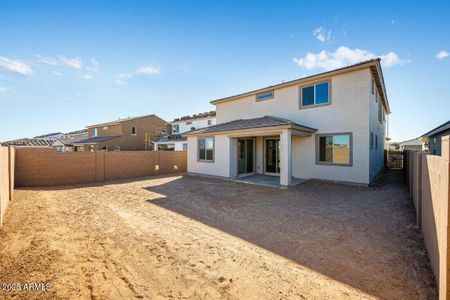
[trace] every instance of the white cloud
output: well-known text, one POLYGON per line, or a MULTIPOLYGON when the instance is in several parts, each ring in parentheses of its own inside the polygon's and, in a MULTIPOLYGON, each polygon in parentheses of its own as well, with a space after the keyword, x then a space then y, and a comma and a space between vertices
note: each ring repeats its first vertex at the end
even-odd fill
POLYGON ((160 70, 159 68, 149 67, 143 67, 138 69, 137 69, 135 73, 137 75, 153 75, 160 74, 160 70))
POLYGON ((27 64, 21 61, 17 60, 10 59, 6 57, 0 56, 0 71, 4 71, 9 73, 13 73, 21 75, 28 76, 33 74, 33 71, 31 67, 27 64))
POLYGON ((322 27, 318 27, 320 28, 316 28, 313 32, 313 36, 314 35, 316 39, 323 43, 328 42, 331 40, 331 31, 327 31, 322 27))
MULTIPOLYGON (((119 78, 126 79, 130 79, 136 76, 150 76, 157 75, 161 73, 159 68, 151 67, 143 67, 136 69, 134 73, 118 73, 115 75, 119 78)), ((126 84, 126 81, 119 79, 118 78, 115 82, 116 87, 117 86, 122 86, 126 84)))
POLYGON ((39 63, 40 62, 48 65, 59 66, 65 66, 77 69, 81 69, 82 65, 82 61, 79 57, 69 58, 62 55, 58 55, 57 58, 54 58, 42 57, 39 55, 37 55, 39 63))
POLYGON ((438 52, 435 57, 440 60, 441 60, 449 56, 450 56, 450 53, 446 51, 442 50, 438 52))
POLYGON ((95 78, 93 76, 89 74, 85 74, 84 76, 84 80, 85 79, 89 80, 95 78))
POLYGON ((301 58, 294 58, 293 61, 301 67, 309 70, 318 69, 330 70, 354 64, 379 57, 382 61, 383 66, 388 67, 396 65, 402 65, 411 61, 400 59, 396 53, 392 52, 382 55, 376 55, 367 50, 357 49, 351 49, 342 45, 333 52, 326 51, 324 50, 318 53, 307 53, 305 57, 301 58))
POLYGON ((91 61, 92 66, 88 67, 86 67, 86 70, 97 73, 99 72, 99 67, 100 67, 98 62, 93 58, 90 58, 90 63, 91 61))
POLYGON ((59 72, 55 71, 52 72, 52 73, 54 76, 61 77, 63 76, 63 74, 59 72))
POLYGON ((122 86, 126 85, 126 82, 122 80, 118 79, 116 79, 114 83, 114 85, 118 87, 122 87, 122 86))
POLYGON ((129 78, 133 77, 133 74, 123 73, 117 73, 119 74, 115 74, 120 78, 129 78))
POLYGON ((2 93, 10 91, 11 89, 7 87, 0 86, 0 93, 2 93))

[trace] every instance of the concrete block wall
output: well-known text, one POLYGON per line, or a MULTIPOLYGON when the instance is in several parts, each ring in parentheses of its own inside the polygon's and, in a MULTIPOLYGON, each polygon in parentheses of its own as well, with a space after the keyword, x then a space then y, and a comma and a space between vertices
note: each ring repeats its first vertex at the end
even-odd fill
POLYGON ((416 215, 417 223, 421 228, 424 236, 424 240, 433 271, 439 286, 439 299, 450 299, 450 246, 449 242, 450 234, 450 167, 450 136, 446 136, 442 138, 442 155, 438 156, 430 155, 426 153, 407 151, 405 155, 407 163, 406 176, 410 191, 411 198, 416 209, 416 215))
POLYGON ((6 209, 9 203, 13 198, 14 178, 14 149, 11 147, 0 147, 0 228, 2 227, 4 215, 6 209))
POLYGON ((57 152, 52 149, 24 148, 16 148, 15 169, 15 176, 16 186, 20 187, 29 186, 52 186, 72 184, 100 182, 106 180, 138 177, 162 174, 179 173, 186 172, 187 158, 186 152, 143 151, 95 152, 57 152))

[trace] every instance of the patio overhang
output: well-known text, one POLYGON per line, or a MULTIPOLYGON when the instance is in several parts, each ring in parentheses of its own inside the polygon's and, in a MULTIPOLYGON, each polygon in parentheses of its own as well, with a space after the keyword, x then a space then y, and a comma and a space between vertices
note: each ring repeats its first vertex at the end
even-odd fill
POLYGON ((304 136, 310 136, 317 131, 317 129, 298 124, 293 121, 281 118, 270 116, 264 116, 264 117, 249 119, 242 119, 220 124, 213 126, 188 132, 182 135, 183 137, 196 136, 227 135, 232 138, 235 137, 257 136, 280 135, 287 130, 293 135, 304 136))

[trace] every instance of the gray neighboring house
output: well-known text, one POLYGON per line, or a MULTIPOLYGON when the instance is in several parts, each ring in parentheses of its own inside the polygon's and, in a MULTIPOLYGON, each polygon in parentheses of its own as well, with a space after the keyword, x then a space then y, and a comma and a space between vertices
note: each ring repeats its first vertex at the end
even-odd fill
POLYGON ((431 154, 440 156, 441 154, 441 149, 442 137, 450 134, 450 120, 442 124, 421 136, 420 139, 424 146, 424 149, 428 149, 428 150, 431 154))
POLYGON ((80 130, 67 133, 61 135, 52 145, 53 148, 58 152, 73 152, 74 150, 74 143, 87 138, 88 137, 88 133, 87 129, 82 129, 84 130, 80 130))
POLYGON ((414 139, 413 139, 405 141, 398 143, 400 152, 401 151, 408 150, 418 151, 422 151, 423 149, 422 141, 418 138, 414 139))

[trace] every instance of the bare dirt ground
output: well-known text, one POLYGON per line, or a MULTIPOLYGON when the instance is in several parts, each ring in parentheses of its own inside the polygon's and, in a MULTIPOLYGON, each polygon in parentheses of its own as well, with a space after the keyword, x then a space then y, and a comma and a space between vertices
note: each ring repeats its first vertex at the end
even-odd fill
POLYGON ((414 214, 405 186, 399 185, 399 174, 389 173, 375 186, 366 188, 311 181, 286 191, 212 179, 178 176, 151 178, 135 181, 118 181, 103 185, 84 185, 47 189, 18 189, 7 211, 6 224, 0 232, 0 284, 13 283, 47 282, 52 285, 49 292, 0 291, 0 298, 56 299, 192 299, 356 299, 375 298, 398 299, 436 299, 436 290, 420 232, 414 225, 414 214))

